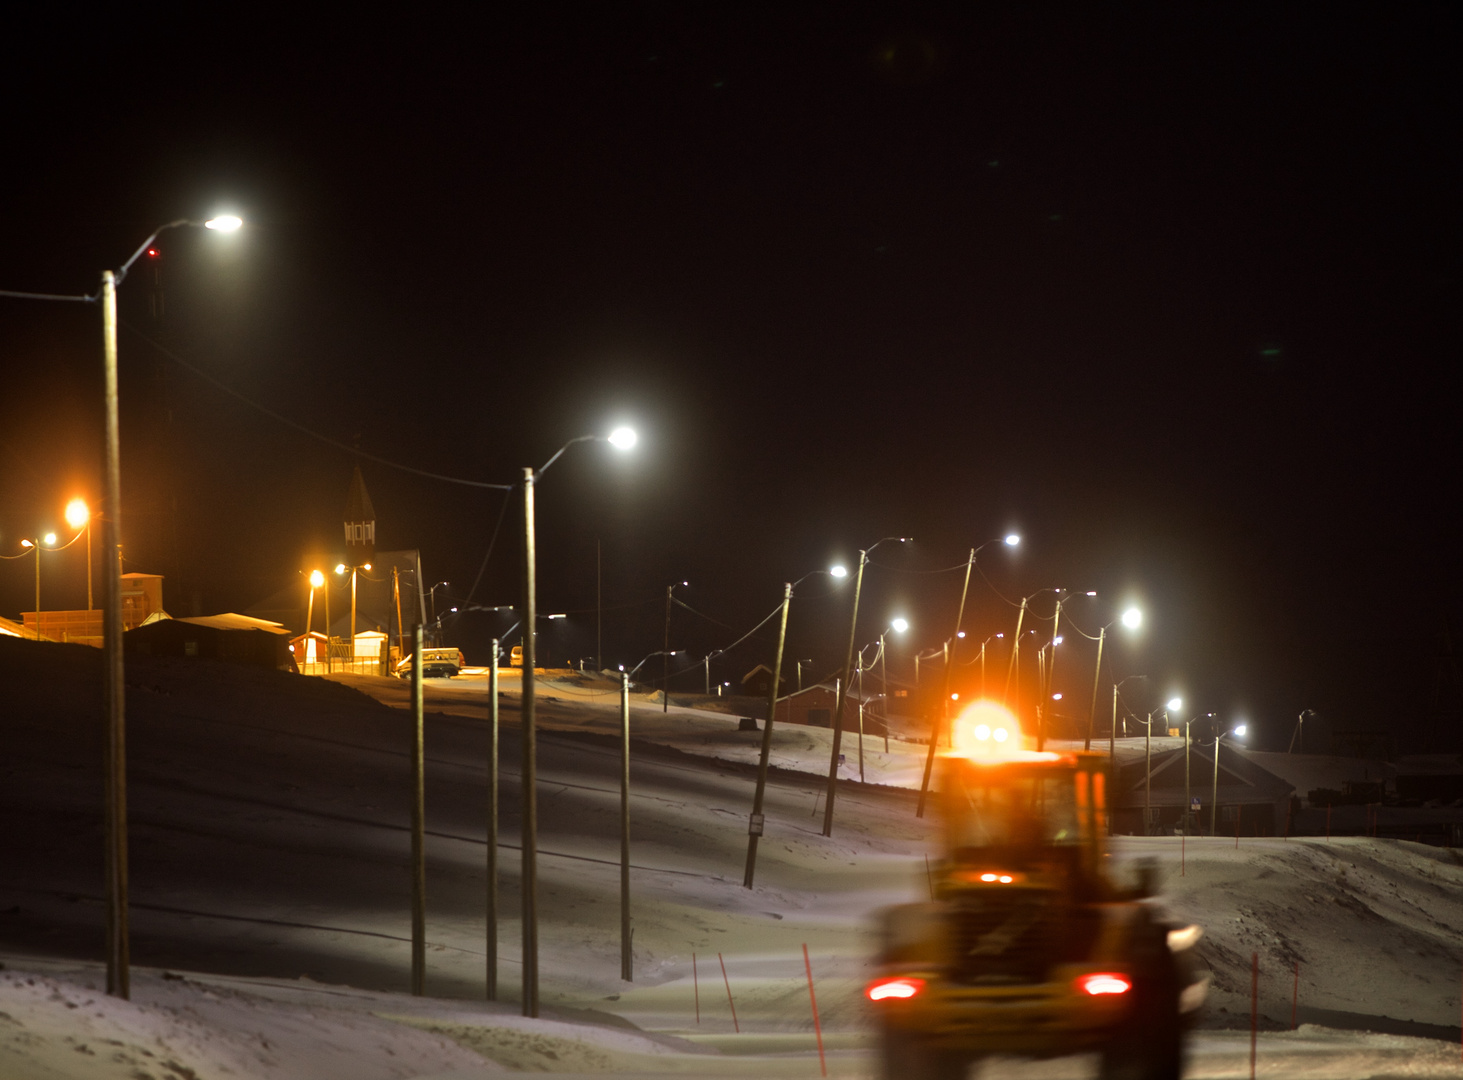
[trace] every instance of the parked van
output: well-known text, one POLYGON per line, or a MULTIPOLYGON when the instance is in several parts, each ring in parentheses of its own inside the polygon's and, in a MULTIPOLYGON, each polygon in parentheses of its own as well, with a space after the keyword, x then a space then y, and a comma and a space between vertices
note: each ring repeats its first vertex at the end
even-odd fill
POLYGON ((521 644, 513 647, 510 654, 510 666, 518 667, 522 667, 523 661, 523 647, 521 644))
MULTIPOLYGON (((459 649, 455 647, 446 648, 422 648, 422 663, 423 677, 455 677, 465 666, 465 658, 459 649)), ((399 677, 410 678, 412 670, 412 658, 410 654, 398 662, 396 672, 399 677)))

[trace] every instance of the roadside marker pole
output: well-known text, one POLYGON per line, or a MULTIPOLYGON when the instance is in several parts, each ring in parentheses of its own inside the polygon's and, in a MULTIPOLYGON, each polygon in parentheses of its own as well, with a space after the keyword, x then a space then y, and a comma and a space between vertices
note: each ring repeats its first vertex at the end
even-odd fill
POLYGON ((1252 957, 1252 1021, 1250 1051, 1250 1080, 1255 1080, 1256 1070, 1257 1029, 1258 1021, 1258 952, 1253 952, 1252 957))
POLYGON ((931 902, 935 899, 932 880, 932 875, 929 862, 928 855, 924 855, 927 874, 927 880, 931 902))
POLYGON ((1298 983, 1299 975, 1299 962, 1297 959, 1295 966, 1292 1013, 1292 1030, 1297 1030, 1298 983))
POLYGON ((696 1022, 699 1026, 699 982, 697 973, 696 956, 693 950, 692 954, 693 968, 693 989, 695 1005, 695 1012, 696 1022))
POLYGON ((1186 876, 1186 831, 1181 836, 1181 876, 1186 876))
POLYGON ((816 1036, 822 1076, 827 1076, 826 1062, 823 1043, 821 1036, 821 1029, 808 950, 805 942, 802 947, 804 957, 816 1036))
POLYGON ((734 1003, 730 989, 729 983, 722 954, 718 951, 718 957, 723 975, 736 1033, 740 1030, 735 1011, 734 1003))

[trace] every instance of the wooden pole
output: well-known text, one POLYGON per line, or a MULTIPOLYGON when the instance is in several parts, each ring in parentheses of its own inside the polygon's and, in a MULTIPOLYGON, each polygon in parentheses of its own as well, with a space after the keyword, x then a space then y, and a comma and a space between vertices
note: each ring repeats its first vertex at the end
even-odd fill
POLYGON ((497 1001, 498 931, 498 879, 497 856, 499 829, 499 681, 498 660, 500 641, 495 637, 491 643, 491 656, 489 668, 489 721, 488 798, 486 864, 486 1000, 497 1001))
POLYGON ((621 779, 620 802, 620 837, 621 859, 620 876, 622 980, 633 981, 633 964, 630 905, 630 854, 629 799, 630 766, 629 683, 628 673, 621 672, 621 779))
POLYGON ((413 737, 411 773, 412 785, 411 825, 412 895, 411 994, 418 996, 424 995, 425 961, 425 859, 424 836, 424 725, 422 659, 422 626, 414 628, 414 645, 412 671, 413 737))

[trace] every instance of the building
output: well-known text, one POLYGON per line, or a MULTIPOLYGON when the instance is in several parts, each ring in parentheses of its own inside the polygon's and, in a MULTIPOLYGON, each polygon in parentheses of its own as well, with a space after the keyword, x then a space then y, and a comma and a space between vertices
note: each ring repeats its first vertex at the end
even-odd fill
MULTIPOLYGON (((834 683, 820 683, 778 698, 774 714, 776 724, 789 723, 815 727, 832 728, 838 694, 834 683)), ((883 736, 887 732, 884 721, 874 715, 872 698, 860 699, 856 692, 846 694, 842 727, 845 732, 858 732, 861 728, 867 734, 883 736)))
MULTIPOLYGON (((1185 749, 1180 747, 1154 751, 1147 800, 1149 821, 1145 824, 1144 756, 1139 748, 1122 747, 1110 803, 1114 833, 1129 835, 1172 835, 1182 826, 1185 797, 1185 749)), ((1227 744, 1221 747, 1219 764, 1217 832, 1224 835, 1269 836, 1285 834, 1294 785, 1255 763, 1243 752, 1227 744)), ((1215 777, 1213 741, 1190 746, 1188 763, 1190 810, 1197 804, 1198 812, 1190 831, 1209 833, 1215 777)))
POLYGON ((178 619, 161 617, 126 632, 123 639, 124 652, 145 655, 203 658, 288 671, 298 670, 289 648, 289 631, 279 624, 234 613, 178 619))

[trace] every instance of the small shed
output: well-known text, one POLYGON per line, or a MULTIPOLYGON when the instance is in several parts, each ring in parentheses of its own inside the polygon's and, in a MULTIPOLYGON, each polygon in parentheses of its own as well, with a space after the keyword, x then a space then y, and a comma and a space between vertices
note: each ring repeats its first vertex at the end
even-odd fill
MULTIPOLYGON (((832 728, 837 702, 837 689, 834 683, 820 683, 778 698, 774 721, 779 724, 790 723, 816 727, 832 728)), ((841 728, 846 732, 860 730, 860 700, 856 692, 846 694, 841 728)), ((883 735, 886 731, 884 721, 874 715, 872 707, 873 698, 862 701, 863 708, 862 723, 865 734, 883 735)))
POLYGON ((289 645, 289 632, 280 624, 234 613, 185 618, 163 618, 124 632, 124 652, 151 655, 202 658, 289 671, 297 670, 289 645))

